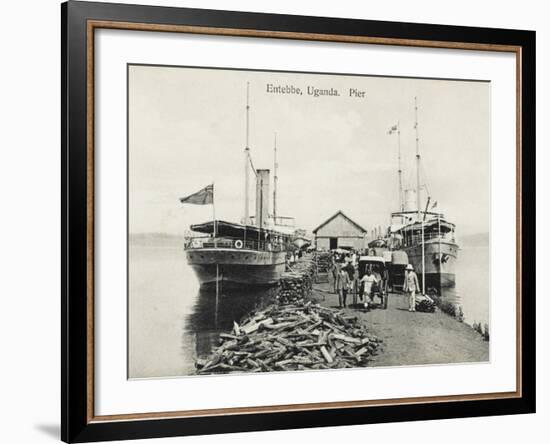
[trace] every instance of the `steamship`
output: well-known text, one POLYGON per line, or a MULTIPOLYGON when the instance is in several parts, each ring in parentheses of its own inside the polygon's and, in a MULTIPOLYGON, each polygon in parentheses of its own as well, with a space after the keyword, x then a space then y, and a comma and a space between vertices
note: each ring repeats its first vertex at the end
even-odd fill
POLYGON ((402 190, 401 169, 400 136, 399 123, 390 129, 389 134, 398 133, 398 169, 401 210, 391 214, 392 223, 389 229, 388 247, 393 251, 397 250, 406 253, 408 261, 414 268, 418 276, 422 292, 441 295, 447 290, 455 288, 455 269, 459 248, 456 238, 456 226, 446 218, 443 213, 433 211, 437 204, 433 204, 430 212, 430 203, 432 197, 428 196, 424 206, 421 201, 420 166, 421 159, 418 132, 418 108, 415 96, 415 123, 414 127, 416 134, 416 189, 402 190))
POLYGON ((185 250, 188 264, 193 268, 202 288, 214 287, 221 284, 224 288, 244 286, 269 286, 277 284, 286 266, 286 253, 292 247, 293 218, 276 216, 277 170, 277 152, 276 137, 274 146, 273 213, 269 215, 270 169, 255 169, 251 160, 248 133, 249 111, 248 88, 247 84, 246 124, 246 146, 244 152, 244 216, 241 223, 233 223, 221 220, 216 220, 189 226, 193 234, 186 239, 185 250), (249 216, 249 197, 250 171, 254 172, 256 183, 255 216, 249 216))
POLYGON ((248 285, 253 286, 268 286, 277 284, 285 268, 288 236, 273 230, 261 229, 256 226, 238 224, 221 221, 212 221, 205 223, 190 226, 191 230, 198 233, 207 234, 206 238, 195 236, 189 239, 186 246, 186 255, 188 263, 193 269, 199 280, 201 287, 206 288, 221 284, 226 288, 248 285))
MULTIPOLYGON (((447 290, 455 287, 455 267, 459 249, 455 235, 456 225, 448 221, 443 213, 424 210, 418 211, 409 203, 403 211, 396 212, 391 214, 393 222, 397 219, 399 223, 391 225, 392 249, 401 250, 406 253, 409 262, 414 268, 418 275, 420 284, 423 292, 441 295, 447 290)), ((415 190, 405 190, 406 194, 415 190)))

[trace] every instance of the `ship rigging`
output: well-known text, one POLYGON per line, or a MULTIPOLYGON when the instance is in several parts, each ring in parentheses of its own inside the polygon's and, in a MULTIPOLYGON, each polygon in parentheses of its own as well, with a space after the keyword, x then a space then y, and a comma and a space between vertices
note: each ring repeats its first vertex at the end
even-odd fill
POLYGON ((415 96, 414 103, 415 167, 416 179, 416 189, 403 189, 401 154, 401 130, 399 122, 390 128, 388 134, 397 134, 397 168, 399 192, 399 211, 391 213, 391 223, 389 230, 388 246, 390 250, 401 250, 407 254, 408 262, 412 264, 416 270, 421 272, 421 281, 422 293, 436 293, 441 295, 446 288, 451 288, 455 286, 455 273, 454 269, 459 248, 455 238, 455 225, 447 220, 443 213, 432 211, 438 205, 435 201, 430 208, 431 198, 426 185, 422 186, 421 181, 421 157, 418 114, 418 102, 415 96), (426 203, 422 206, 421 192, 424 187, 426 191, 426 203))
MULTIPOLYGON (((294 232, 293 218, 277 216, 277 186, 278 180, 277 141, 275 135, 274 144, 274 169, 273 214, 269 215, 269 199, 270 169, 256 169, 252 160, 250 145, 250 83, 246 85, 244 169, 244 213, 240 224, 217 220, 213 210, 213 221, 191 225, 192 232, 197 233, 187 239, 185 246, 187 261, 194 270, 202 287, 214 287, 218 289, 220 283, 231 286, 254 285, 276 285, 286 265, 286 252, 291 246, 292 236, 294 232), (256 181, 255 206, 255 215, 251 217, 249 204, 250 190, 250 170, 254 173, 256 181), (285 221, 286 225, 281 226, 277 221, 285 221)), ((212 195, 206 203, 214 204, 213 185, 211 186, 212 195)), ((182 202, 193 203, 187 196, 182 202)))

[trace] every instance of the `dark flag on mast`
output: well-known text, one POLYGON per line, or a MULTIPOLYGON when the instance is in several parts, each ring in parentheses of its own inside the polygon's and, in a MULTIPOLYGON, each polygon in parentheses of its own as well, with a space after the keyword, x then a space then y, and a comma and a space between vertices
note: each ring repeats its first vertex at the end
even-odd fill
POLYGON ((214 190, 214 186, 215 185, 211 184, 197 192, 191 195, 184 197, 180 198, 181 203, 189 204, 204 205, 213 204, 214 195, 213 197, 214 190))

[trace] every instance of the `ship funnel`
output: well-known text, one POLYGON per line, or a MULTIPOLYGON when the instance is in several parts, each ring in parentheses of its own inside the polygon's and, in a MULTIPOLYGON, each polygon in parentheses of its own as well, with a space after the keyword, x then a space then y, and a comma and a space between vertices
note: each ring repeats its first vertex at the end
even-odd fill
POLYGON ((413 212, 417 211, 417 195, 416 190, 412 189, 409 189, 404 191, 405 198, 404 205, 404 211, 413 211, 413 212))
POLYGON ((270 169, 258 169, 256 172, 256 205, 255 222, 257 227, 266 228, 268 224, 269 206, 269 195, 270 169))

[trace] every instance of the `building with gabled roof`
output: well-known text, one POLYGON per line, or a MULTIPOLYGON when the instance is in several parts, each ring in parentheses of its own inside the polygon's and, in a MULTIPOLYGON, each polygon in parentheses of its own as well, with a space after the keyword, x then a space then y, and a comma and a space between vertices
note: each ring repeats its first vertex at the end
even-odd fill
POLYGON ((344 214, 341 209, 313 230, 315 237, 315 241, 317 249, 329 250, 339 248, 343 248, 347 249, 352 248, 359 250, 366 248, 366 242, 367 230, 344 214))

